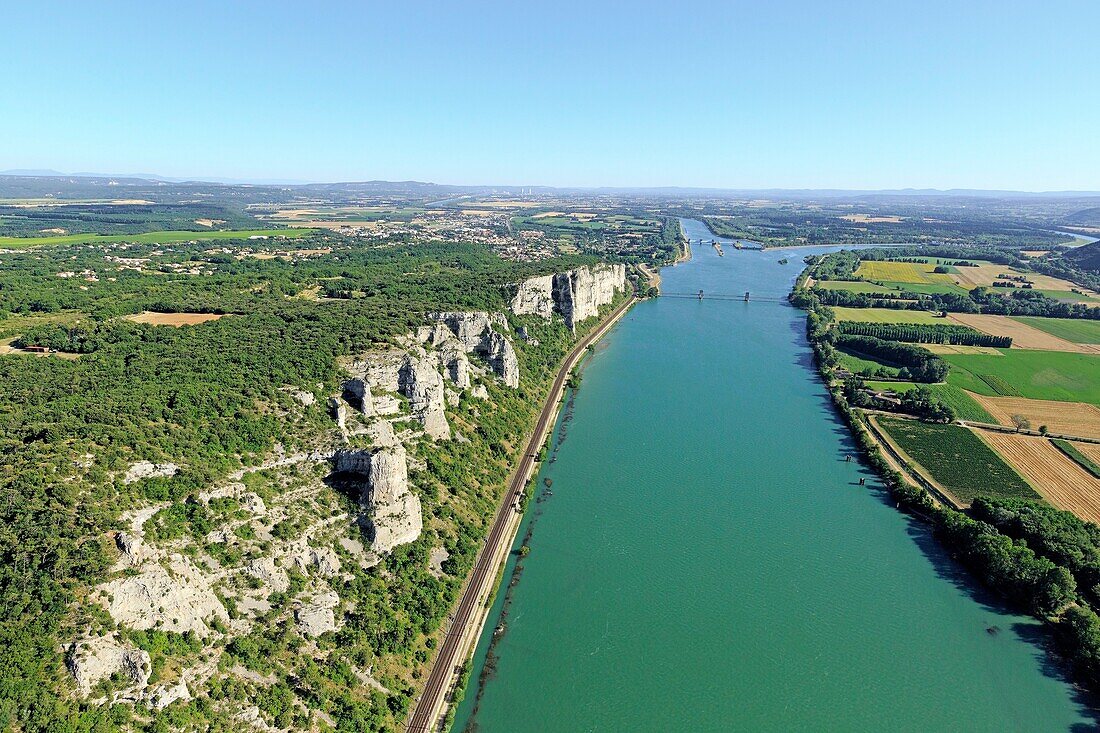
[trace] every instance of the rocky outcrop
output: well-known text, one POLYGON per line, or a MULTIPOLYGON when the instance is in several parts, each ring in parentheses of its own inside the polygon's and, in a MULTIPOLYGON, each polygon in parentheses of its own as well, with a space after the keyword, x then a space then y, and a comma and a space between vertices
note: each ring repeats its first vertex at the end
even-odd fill
POLYGON ((470 363, 465 351, 460 348, 456 341, 454 344, 445 344, 440 350, 440 360, 446 377, 459 389, 467 389, 471 386, 470 363))
POLYGON ((356 408, 362 415, 371 416, 375 414, 370 387, 366 380, 362 378, 354 378, 347 381, 343 384, 344 395, 352 406, 356 408))
POLYGON ((422 521, 421 504, 419 498, 409 490, 407 474, 407 460, 404 448, 399 445, 374 453, 371 457, 366 504, 369 508, 369 518, 373 532, 371 549, 378 554, 387 553, 395 547, 416 540, 422 531, 422 521))
POLYGON ((244 570, 250 576, 259 580, 266 591, 279 593, 286 592, 289 587, 289 579, 285 571, 276 564, 274 559, 270 557, 262 557, 251 560, 244 570))
POLYGON ((124 484, 130 484, 146 478, 161 477, 169 477, 174 475, 179 472, 179 466, 173 463, 155 464, 149 461, 138 461, 131 465, 128 469, 123 479, 124 484))
POLYGON ((114 635, 110 636, 86 638, 75 642, 69 648, 67 658, 67 666, 74 679, 78 692, 86 698, 100 681, 110 678, 117 673, 121 673, 130 682, 132 687, 142 688, 146 686, 152 669, 150 657, 144 650, 124 647, 114 635))
POLYGON ((549 320, 556 309, 553 296, 554 282, 554 274, 529 279, 520 283, 517 293, 511 303, 512 312, 518 315, 533 314, 549 320))
POLYGON ((401 393, 407 397, 412 414, 423 426, 426 433, 434 439, 450 438, 450 428, 444 412, 445 400, 445 392, 443 378, 436 366, 426 359, 418 358, 410 354, 406 356, 399 372, 399 386, 401 393))
POLYGON ((210 586, 209 580, 183 556, 177 554, 171 556, 167 568, 159 563, 146 564, 137 574, 116 578, 99 587, 107 601, 109 613, 115 621, 137 630, 159 629, 181 633, 191 631, 203 638, 210 632, 207 622, 213 619, 228 623, 228 614, 210 586))
POLYGON ((153 709, 160 710, 177 701, 188 701, 192 699, 186 683, 182 680, 173 685, 160 685, 148 694, 149 703, 153 709))
POLYGON ((515 351, 511 342, 501 334, 491 330, 483 341, 484 347, 481 352, 491 369, 497 374, 507 386, 514 388, 519 387, 519 366, 515 351))
POLYGON ((317 595, 295 611, 295 620, 299 629, 304 635, 315 637, 337 629, 334 609, 339 606, 340 600, 338 595, 334 592, 317 595))
POLYGON ((569 328, 575 331, 576 324, 598 314, 599 307, 612 302, 616 293, 626 288, 626 269, 624 264, 601 264, 547 276, 532 278, 520 284, 518 292, 512 302, 512 309, 517 315, 534 314, 548 319, 554 311, 561 314, 569 328))
POLYGON ((518 361, 512 343, 500 332, 508 329, 507 320, 502 313, 470 312, 443 312, 430 314, 429 318, 438 322, 435 326, 430 328, 422 339, 439 348, 445 371, 453 370, 452 380, 461 390, 471 386, 468 375, 469 363, 462 365, 455 352, 456 341, 464 352, 477 354, 484 359, 490 368, 509 387, 518 387, 519 381, 518 361))
POLYGON ((365 476, 367 480, 361 491, 360 504, 364 510, 372 535, 371 550, 378 554, 387 553, 397 546, 417 540, 422 530, 422 514, 420 499, 410 491, 408 481, 407 455, 400 443, 371 453, 364 451, 343 451, 336 456, 335 467, 337 471, 355 473, 365 476))

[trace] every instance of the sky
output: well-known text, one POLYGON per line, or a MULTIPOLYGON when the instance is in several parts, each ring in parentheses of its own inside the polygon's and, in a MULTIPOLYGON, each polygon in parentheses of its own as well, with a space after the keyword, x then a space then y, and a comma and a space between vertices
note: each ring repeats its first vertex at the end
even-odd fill
POLYGON ((5 3, 0 24, 0 168, 302 181, 413 180, 458 184, 755 188, 981 188, 1027 190, 1100 190, 1100 2, 1093 0, 1026 2, 986 0, 693 2, 475 2, 284 2, 59 2, 5 3))

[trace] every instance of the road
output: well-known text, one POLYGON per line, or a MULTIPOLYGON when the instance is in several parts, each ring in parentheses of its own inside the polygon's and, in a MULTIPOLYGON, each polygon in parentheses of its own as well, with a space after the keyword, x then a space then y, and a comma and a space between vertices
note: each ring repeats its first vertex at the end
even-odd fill
POLYGON ((407 726, 408 733, 428 733, 435 730, 457 666, 465 661, 469 624, 477 622, 486 583, 494 582, 500 562, 500 551, 510 545, 514 538, 509 530, 514 518, 513 502, 522 493, 542 442, 557 416, 559 400, 570 372, 587 347, 601 336, 637 300, 632 297, 619 307, 598 327, 576 344, 556 376, 535 428, 530 437, 503 499, 469 581, 460 600, 451 625, 446 634, 427 681, 407 726))

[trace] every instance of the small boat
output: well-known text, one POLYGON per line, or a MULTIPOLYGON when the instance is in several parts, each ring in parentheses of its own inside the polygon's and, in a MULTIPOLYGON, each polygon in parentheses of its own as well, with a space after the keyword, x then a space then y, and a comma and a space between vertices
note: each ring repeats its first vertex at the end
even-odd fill
POLYGON ((788 264, 788 259, 784 258, 779 260, 778 259, 778 264, 784 265, 788 264))

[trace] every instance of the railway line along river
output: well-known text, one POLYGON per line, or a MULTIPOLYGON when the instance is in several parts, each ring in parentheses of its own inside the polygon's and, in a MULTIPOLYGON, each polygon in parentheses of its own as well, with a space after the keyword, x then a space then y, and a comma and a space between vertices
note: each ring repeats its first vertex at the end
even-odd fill
MULTIPOLYGON (((1039 622, 1010 612, 940 551, 925 526, 893 508, 868 470, 845 456, 856 451, 811 363, 801 312, 776 301, 745 302, 662 298, 640 303, 624 318, 585 367, 582 385, 556 433, 556 451, 536 479, 542 498, 532 505, 515 545, 530 544, 519 578, 499 592, 454 729, 490 733, 602 731, 1044 731, 1093 730, 1096 724, 1087 705, 1045 653, 1039 622), (479 686, 490 642, 494 662, 479 686)), ((787 294, 808 250, 741 251, 697 246, 692 260, 661 272, 666 291, 741 294, 777 298, 787 294)), ((689 238, 714 238, 699 221, 684 220, 689 238)))

